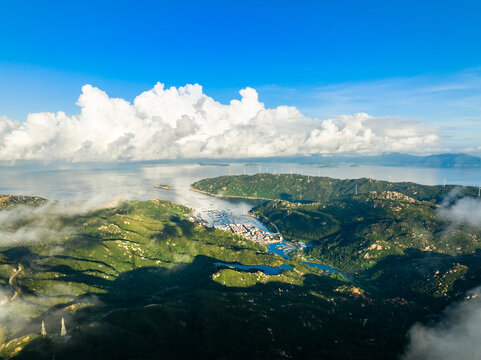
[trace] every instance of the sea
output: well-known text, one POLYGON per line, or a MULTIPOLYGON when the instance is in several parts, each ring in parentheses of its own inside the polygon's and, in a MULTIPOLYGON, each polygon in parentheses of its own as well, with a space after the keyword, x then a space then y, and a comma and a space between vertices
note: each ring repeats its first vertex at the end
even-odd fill
POLYGON ((39 196, 50 200, 71 201, 96 199, 100 202, 107 202, 113 199, 123 199, 146 200, 155 198, 177 202, 195 210, 195 215, 210 225, 226 223, 238 223, 251 224, 266 230, 264 226, 254 218, 245 215, 255 205, 255 201, 237 199, 233 200, 221 199, 190 190, 190 184, 200 179, 225 175, 256 174, 256 173, 289 174, 294 173, 312 176, 325 176, 342 179, 363 177, 394 182, 402 182, 406 181, 429 185, 451 184, 477 186, 481 186, 481 168, 435 168, 392 166, 353 166, 348 164, 335 167, 318 166, 310 164, 288 162, 224 163, 130 163, 63 164, 47 165, 31 164, 0 166, 0 194, 24 195, 39 196), (170 190, 155 188, 155 184, 167 184, 173 188, 170 190))

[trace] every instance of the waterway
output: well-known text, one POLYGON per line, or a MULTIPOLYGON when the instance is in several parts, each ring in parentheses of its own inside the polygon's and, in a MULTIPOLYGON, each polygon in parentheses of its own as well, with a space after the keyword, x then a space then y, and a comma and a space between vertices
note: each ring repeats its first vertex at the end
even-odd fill
MULTIPOLYGON (((291 259, 289 253, 299 248, 297 246, 291 243, 284 241, 281 242, 267 245, 267 249, 268 253, 272 253, 280 256, 286 259, 291 259)), ((346 275, 337 269, 331 267, 327 265, 310 262, 302 262, 311 267, 319 268, 319 269, 333 273, 342 275, 348 281, 352 282, 346 275)), ((303 246, 306 248, 306 245, 303 246)))
POLYGON ((343 276, 344 278, 350 282, 352 282, 352 280, 350 279, 343 273, 337 269, 331 267, 327 265, 309 262, 302 262, 305 264, 311 267, 319 268, 319 269, 330 272, 330 273, 339 274, 343 276))

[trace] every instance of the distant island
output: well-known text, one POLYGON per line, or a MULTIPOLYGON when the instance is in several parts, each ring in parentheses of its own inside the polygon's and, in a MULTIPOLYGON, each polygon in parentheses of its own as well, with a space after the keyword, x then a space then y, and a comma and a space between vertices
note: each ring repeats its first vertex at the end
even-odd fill
POLYGON ((166 184, 157 184, 153 186, 156 188, 160 188, 166 190, 171 190, 172 188, 172 187, 166 184))
POLYGON ((351 167, 356 167, 360 165, 393 166, 408 166, 434 168, 477 168, 481 167, 481 158, 476 156, 461 153, 455 154, 436 154, 423 156, 397 153, 384 153, 379 155, 365 156, 338 156, 326 157, 319 155, 313 155, 308 163, 315 166, 321 163, 329 166, 333 166, 350 164, 351 167))
POLYGON ((213 166, 226 167, 231 165, 227 163, 218 163, 202 162, 197 163, 201 166, 213 166))

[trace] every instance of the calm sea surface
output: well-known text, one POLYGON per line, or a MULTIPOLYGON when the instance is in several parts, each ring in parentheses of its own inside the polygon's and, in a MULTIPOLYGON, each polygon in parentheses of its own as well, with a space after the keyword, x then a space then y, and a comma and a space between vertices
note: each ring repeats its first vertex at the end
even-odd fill
POLYGON ((481 186, 481 169, 439 169, 415 167, 399 167, 365 166, 354 167, 346 166, 323 168, 302 164, 268 162, 270 163, 255 163, 259 166, 247 166, 243 163, 223 167, 219 166, 202 166, 198 164, 121 164, 49 166, 0 166, 0 194, 34 195, 53 200, 85 200, 95 198, 107 201, 116 198, 144 200, 154 198, 174 201, 195 209, 196 214, 212 224, 232 221, 252 224, 263 227, 254 219, 244 216, 254 203, 242 200, 228 201, 208 196, 188 190, 192 182, 205 178, 223 175, 254 174, 258 172, 281 173, 297 173, 314 176, 328 176, 336 178, 349 178, 372 177, 376 179, 396 182, 409 181, 428 185, 443 184, 444 180, 449 184, 481 186), (154 184, 168 184, 174 188, 171 190, 154 189, 154 184))

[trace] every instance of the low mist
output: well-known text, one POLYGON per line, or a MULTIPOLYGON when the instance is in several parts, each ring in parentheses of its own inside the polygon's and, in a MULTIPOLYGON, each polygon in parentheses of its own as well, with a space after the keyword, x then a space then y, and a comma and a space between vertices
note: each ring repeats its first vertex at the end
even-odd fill
POLYGON ((434 326, 417 324, 412 327, 409 332, 409 344, 406 352, 402 358, 404 360, 434 360, 473 359, 481 359, 481 310, 480 287, 468 294, 467 300, 450 307, 444 312, 442 320, 434 326))

